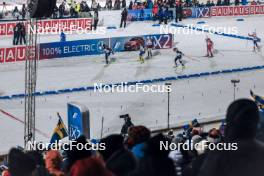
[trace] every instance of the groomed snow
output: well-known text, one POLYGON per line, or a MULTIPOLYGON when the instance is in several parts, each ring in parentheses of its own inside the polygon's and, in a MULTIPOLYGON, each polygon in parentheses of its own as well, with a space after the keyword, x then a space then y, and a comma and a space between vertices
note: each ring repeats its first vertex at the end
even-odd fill
MULTIPOLYGON (((117 62, 104 68, 103 56, 75 57, 40 61, 38 67, 38 81, 37 90, 52 90, 84 86, 92 86, 94 82, 109 83, 149 79, 193 73, 260 65, 264 65, 264 58, 261 52, 257 54, 252 52, 251 42, 243 40, 213 35, 209 35, 215 43, 215 48, 220 52, 210 59, 203 57, 206 51, 204 38, 208 34, 193 34, 185 35, 181 33, 175 35, 174 41, 178 42, 177 47, 185 53, 186 69, 182 70, 173 68, 174 55, 172 50, 160 50, 161 54, 143 64, 137 63, 138 53, 134 52, 116 53, 117 62)), ((153 129, 167 126, 167 93, 161 93, 103 93, 84 92, 52 96, 37 97, 37 106, 36 127, 50 136, 57 122, 56 112, 61 112, 66 124, 66 103, 72 101, 76 101, 84 104, 89 108, 91 115, 91 131, 94 138, 100 137, 101 120, 104 116, 104 135, 115 132, 119 133, 123 122, 118 116, 125 113, 131 114, 134 124, 142 124, 153 129)), ((263 71, 253 71, 237 74, 230 74, 178 81, 173 81, 173 91, 171 95, 171 124, 187 122, 195 118, 201 119, 223 117, 228 104, 233 100, 233 87, 229 80, 233 78, 240 78, 241 82, 238 86, 237 97, 249 97, 249 90, 253 89, 257 94, 264 95, 263 71)), ((12 64, 1 64, 0 69, 1 74, 0 79, 1 84, 0 91, 2 95, 7 95, 24 92, 24 63, 14 63, 12 64)), ((5 151, 15 145, 23 145, 23 124, 10 119, 0 113, 1 131, 0 141, 7 141, 0 144, 0 151, 5 151)), ((255 23, 258 30, 264 27, 262 15, 255 17, 247 17, 245 21, 238 24, 235 17, 226 19, 218 18, 207 19, 185 20, 183 24, 192 24, 202 20, 213 26, 238 25, 242 36, 253 30, 255 23)), ((153 22, 136 22, 130 24, 127 29, 109 30, 105 36, 150 34, 159 32, 159 27, 152 27, 153 22)), ((13 100, 0 100, 0 108, 23 120, 23 98, 13 100)), ((41 42, 52 41, 58 41, 58 37, 51 36, 47 37, 41 35, 41 42)), ((37 140, 46 141, 50 140, 37 133, 37 140)), ((69 40, 77 39, 76 35, 68 36, 69 40)), ((119 18, 112 22, 118 27, 119 18)), ((90 36, 79 36, 78 39, 90 38, 90 36)), ((9 41, 6 37, 5 42, 1 41, 1 45, 9 41)), ((106 15, 101 14, 107 19, 106 15)))

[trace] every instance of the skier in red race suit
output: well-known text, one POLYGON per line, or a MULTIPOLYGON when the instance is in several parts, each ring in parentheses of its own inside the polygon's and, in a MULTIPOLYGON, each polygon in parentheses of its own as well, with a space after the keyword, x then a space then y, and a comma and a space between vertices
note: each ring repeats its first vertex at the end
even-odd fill
POLYGON ((206 39, 207 50, 207 54, 206 57, 213 57, 213 46, 214 44, 212 40, 208 37, 206 39))

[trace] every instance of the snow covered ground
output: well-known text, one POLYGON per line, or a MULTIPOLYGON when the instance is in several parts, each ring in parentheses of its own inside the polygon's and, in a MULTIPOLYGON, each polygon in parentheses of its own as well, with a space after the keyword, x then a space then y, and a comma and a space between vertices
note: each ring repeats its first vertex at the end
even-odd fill
MULTIPOLYGON (((210 35, 215 44, 215 48, 220 52, 210 59, 203 57, 206 51, 204 38, 207 34, 186 34, 182 32, 175 35, 174 41, 178 42, 177 47, 185 53, 186 70, 173 68, 174 54, 171 50, 161 50, 160 54, 142 64, 137 62, 138 52, 116 53, 117 62, 105 68, 102 55, 96 56, 75 57, 40 61, 38 67, 38 77, 37 90, 52 90, 84 86, 92 86, 94 82, 103 83, 114 83, 124 81, 130 81, 159 78, 184 74, 252 66, 264 65, 264 58, 262 52, 258 53, 252 52, 252 45, 249 41, 214 35, 210 35)), ((91 126, 92 138, 100 137, 101 123, 102 116, 105 120, 104 127, 104 135, 115 132, 119 133, 123 122, 118 116, 129 112, 135 124, 142 124, 154 129, 167 126, 167 93, 105 93, 84 92, 52 96, 38 97, 37 104, 36 127, 50 136, 57 122, 56 112, 60 112, 66 122, 66 102, 76 101, 85 104, 91 112, 91 126)), ((264 95, 264 72, 260 70, 241 73, 206 77, 172 82, 171 107, 171 124, 184 123, 196 118, 200 119, 224 117, 226 108, 233 99, 233 87, 229 80, 233 78, 238 78, 242 81, 238 86, 237 97, 249 97, 249 90, 253 89, 257 94, 264 95)), ((24 92, 24 63, 7 63, 0 65, 0 94, 5 95, 24 92)), ((253 17, 245 17, 245 22, 237 22, 235 17, 203 19, 189 19, 182 22, 186 24, 195 24, 199 21, 204 21, 211 26, 237 26, 240 35, 246 35, 255 29, 260 30, 264 27, 262 15, 253 17)), ((0 141, 7 141, 0 144, 0 151, 4 151, 15 145, 23 145, 23 124, 11 119, 0 113, 0 141)), ((86 39, 100 37, 136 35, 160 33, 159 27, 152 27, 153 22, 136 22, 131 24, 125 29, 109 30, 103 36, 91 35, 74 35, 68 36, 68 40, 86 39)), ((15 99, 13 100, 0 100, 0 108, 23 120, 23 99, 15 99)), ((104 18, 105 26, 113 25, 118 26, 120 19, 103 11, 100 15, 104 18)), ((40 36, 40 42, 58 41, 60 37, 50 36, 40 36)), ((0 46, 10 46, 10 37, 0 41, 0 46)), ((37 140, 48 141, 49 139, 37 133, 37 140)), ((263 38, 263 34, 259 32, 259 36, 263 38)))

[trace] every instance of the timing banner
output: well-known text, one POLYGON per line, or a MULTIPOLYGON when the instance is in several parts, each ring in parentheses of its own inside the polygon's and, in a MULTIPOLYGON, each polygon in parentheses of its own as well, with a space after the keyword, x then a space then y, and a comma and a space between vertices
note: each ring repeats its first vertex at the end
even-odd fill
MULTIPOLYGON (((36 31, 41 34, 46 33, 58 33, 61 31, 67 31, 86 30, 91 30, 92 28, 92 18, 71 18, 67 19, 56 19, 40 20, 38 21, 36 26, 32 28, 28 28, 31 30, 36 31)), ((14 35, 13 34, 13 32, 15 25, 18 23, 14 22, 0 22, 0 36, 14 35)), ((26 27, 27 22, 23 22, 26 27)))
POLYGON ((217 6, 211 7, 211 16, 234 16, 251 15, 264 14, 264 5, 254 5, 250 6, 217 6))

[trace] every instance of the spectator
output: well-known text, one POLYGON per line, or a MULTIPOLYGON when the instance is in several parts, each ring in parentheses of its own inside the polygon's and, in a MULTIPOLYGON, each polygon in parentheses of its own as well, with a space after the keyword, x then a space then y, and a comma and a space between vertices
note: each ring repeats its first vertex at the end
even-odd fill
POLYGON ((17 23, 14 28, 13 31, 14 35, 13 36, 13 45, 18 45, 19 39, 19 35, 20 31, 19 33, 19 27, 20 23, 17 23))
POLYGON ((235 4, 237 7, 240 3, 240 1, 239 0, 235 0, 235 4))
POLYGON ((154 21, 158 19, 158 14, 159 8, 158 10, 158 5, 159 4, 155 3, 152 9, 153 17, 153 19, 154 21))
POLYGON ((170 16, 171 12, 170 14, 169 10, 167 6, 164 12, 164 22, 166 26, 167 24, 169 19, 171 15, 170 16))
POLYGON ((174 176, 177 174, 176 173, 173 161, 168 157, 169 151, 170 150, 160 150, 160 142, 169 142, 169 140, 165 138, 162 134, 158 134, 147 141, 144 153, 144 157, 139 160, 139 164, 136 170, 132 172, 129 176, 174 176))
POLYGON ((112 8, 112 0, 107 0, 107 1, 106 5, 108 10, 111 10, 112 8))
POLYGON ((215 5, 220 6, 222 5, 222 1, 221 0, 217 0, 217 4, 215 5))
POLYGON ((41 153, 37 151, 31 151, 27 153, 29 157, 30 156, 33 159, 36 164, 36 169, 33 171, 32 176, 48 176, 49 174, 47 168, 46 170, 44 159, 41 153))
POLYGON ((233 175, 246 176, 251 175, 258 176, 262 176, 264 172, 263 164, 264 162, 264 145, 260 142, 255 139, 256 134, 257 130, 257 126, 259 121, 259 114, 257 105, 252 100, 244 99, 240 99, 232 103, 228 108, 226 117, 225 140, 226 144, 229 143, 233 143, 237 144, 237 151, 222 150, 218 150, 209 152, 208 156, 202 166, 199 176, 235 176, 233 175))
POLYGON ((15 19, 19 20, 19 18, 20 14, 18 9, 16 5, 12 13, 12 15, 15 19))
POLYGON ((159 8, 158 14, 159 24, 161 24, 163 22, 164 18, 164 12, 163 8, 159 8))
POLYGON ((99 19, 99 14, 97 8, 94 12, 94 18, 93 16, 94 22, 94 30, 98 29, 97 28, 97 26, 99 19))
POLYGON ((26 29, 24 23, 20 22, 19 25, 20 23, 19 28, 19 41, 20 45, 26 44, 26 29))
POLYGON ((22 18, 23 19, 25 19, 26 15, 26 10, 27 12, 25 4, 24 5, 23 3, 21 12, 22 18))
POLYGON ((113 173, 117 176, 121 176, 126 175, 131 172, 136 168, 137 164, 136 160, 132 153, 125 148, 123 143, 123 139, 124 140, 122 135, 116 135, 111 135, 103 139, 99 142, 105 144, 105 146, 106 150, 99 151, 102 156, 104 161, 105 161, 107 169, 113 173))
POLYGON ((85 158, 81 160, 78 160, 72 167, 70 172, 70 176, 113 176, 105 167, 103 161, 102 162, 99 158, 91 157, 89 158, 85 158))
POLYGON ((252 5, 257 5, 256 1, 254 0, 249 4, 252 5))
POLYGON ((75 162, 82 159, 90 157, 92 153, 91 154, 91 150, 86 150, 84 147, 82 150, 78 150, 78 148, 76 146, 79 144, 83 144, 81 145, 89 147, 90 144, 87 141, 85 136, 80 136, 80 137, 75 140, 77 141, 74 141, 75 147, 71 148, 73 149, 71 150, 66 151, 67 158, 64 162, 65 168, 66 171, 70 171, 70 169, 75 162))
POLYGON ((63 18, 65 11, 65 6, 64 2, 62 2, 59 7, 59 18, 63 18))
POLYGON ((116 10, 120 10, 121 4, 120 0, 115 0, 114 5, 114 9, 116 10))
POLYGON ((128 136, 126 142, 127 147, 128 147, 137 158, 142 158, 144 155, 143 148, 144 150, 145 144, 150 138, 150 130, 147 128, 143 126, 133 126, 135 127, 130 127, 128 132, 128 136))
POLYGON ((9 171, 12 176, 30 176, 35 169, 36 167, 36 165, 34 161, 31 157, 24 153, 20 150, 15 148, 12 148, 9 153, 8 158, 9 171))
POLYGON ((46 155, 45 160, 46 167, 49 173, 50 174, 56 176, 62 176, 66 175, 61 171, 62 159, 62 157, 58 151, 52 150, 50 151, 48 151, 46 155))
POLYGON ((133 8, 133 2, 131 0, 128 8, 130 10, 134 9, 133 8))
POLYGON ((122 8, 126 8, 126 0, 122 0, 122 8))
POLYGON ((54 19, 58 18, 59 7, 58 9, 57 5, 55 5, 53 15, 52 15, 54 19))
POLYGON ((126 8, 125 7, 121 14, 121 20, 120 27, 121 29, 124 25, 124 29, 126 27, 126 23, 128 14, 128 12, 126 8))

